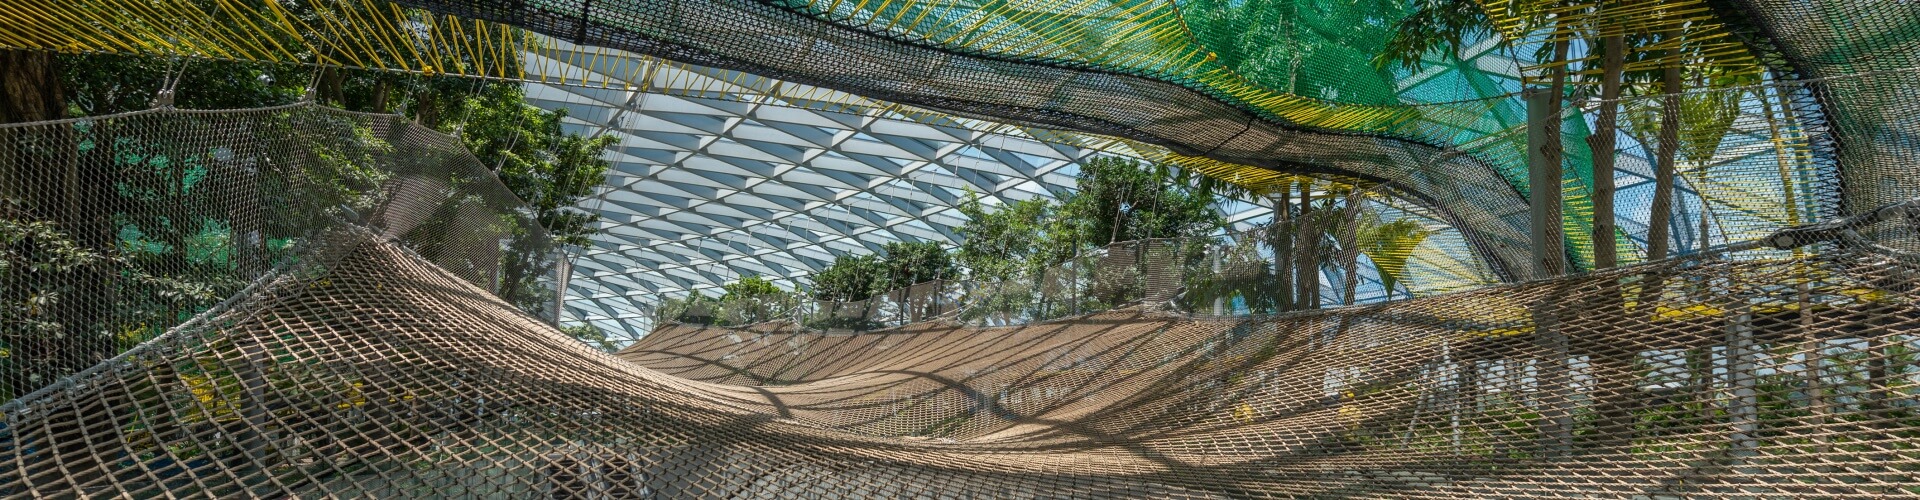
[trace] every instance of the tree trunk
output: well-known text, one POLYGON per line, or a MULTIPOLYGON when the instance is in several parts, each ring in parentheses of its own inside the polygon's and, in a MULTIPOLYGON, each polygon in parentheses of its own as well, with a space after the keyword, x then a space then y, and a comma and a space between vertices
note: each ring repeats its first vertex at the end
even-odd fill
POLYGON ((1274 273, 1276 280, 1272 294, 1275 298, 1275 308, 1282 312, 1295 309, 1293 277, 1293 254, 1294 240, 1297 224, 1290 216, 1292 205, 1291 195, 1292 185, 1288 183, 1283 185, 1275 204, 1273 222, 1269 228, 1269 244, 1274 254, 1274 273))
MULTIPOLYGON (((438 130, 441 120, 440 111, 437 100, 437 96, 432 90, 432 85, 426 85, 416 96, 412 107, 416 110, 415 115, 416 122, 430 129, 438 130)), ((496 166, 490 164, 487 168, 495 168, 496 166)))
MULTIPOLYGON (((1881 412, 1888 409, 1891 391, 1888 366, 1888 349, 1886 321, 1880 318, 1870 320, 1871 327, 1865 336, 1866 347, 1867 389, 1864 399, 1865 405, 1871 412, 1881 412)), ((1885 418, 1879 414, 1874 417, 1885 418)))
MULTIPOLYGON (((1680 93, 1682 84, 1679 49, 1669 48, 1664 55, 1661 90, 1664 94, 1655 163, 1655 186, 1650 208, 1647 260, 1660 260, 1666 257, 1669 249, 1670 225, 1675 178, 1675 161, 1678 150, 1681 104, 1680 93)), ((1673 43, 1679 36, 1677 29, 1665 33, 1665 43, 1673 43)))
POLYGON ((316 97, 321 103, 339 105, 344 102, 344 76, 341 68, 333 67, 323 67, 317 82, 316 97))
POLYGON ((1318 289, 1318 251, 1321 230, 1317 217, 1312 206, 1313 198, 1312 192, 1313 184, 1311 180, 1302 180, 1301 185, 1301 196, 1299 218, 1296 223, 1295 278, 1295 299, 1296 309, 1302 310, 1317 309, 1319 304, 1318 289))
MULTIPOLYGON (((1565 40, 1555 42, 1545 111, 1547 121, 1542 126, 1544 134, 1542 157, 1544 167, 1548 169, 1546 179, 1552 184, 1545 186, 1532 186, 1532 192, 1545 195, 1546 209, 1546 225, 1539 229, 1549 235, 1546 239, 1550 246, 1541 253, 1547 259, 1543 262, 1545 277, 1557 277, 1565 274, 1572 263, 1565 260, 1565 239, 1561 228, 1564 223, 1564 216, 1561 184, 1564 175, 1561 170, 1565 154, 1562 129, 1567 72, 1566 68, 1569 42, 1565 40)), ((1563 21, 1556 21, 1556 30, 1564 33, 1567 29, 1563 21)))
POLYGON ((1592 223, 1592 238, 1594 246, 1594 269, 1604 269, 1616 267, 1618 258, 1615 237, 1615 187, 1614 178, 1619 100, 1624 76, 1624 34, 1613 33, 1605 36, 1603 41, 1605 53, 1602 63, 1601 100, 1593 133, 1588 139, 1592 160, 1593 196, 1594 213, 1592 223))
MULTIPOLYGON (((50 52, 10 50, 0 52, 0 81, 4 92, 0 94, 0 123, 15 123, 52 120, 64 117, 66 104, 65 91, 54 54, 50 52)), ((9 175, 6 179, 20 179, 9 175)))
MULTIPOLYGON (((1711 347, 1703 345, 1689 348, 1686 352, 1684 361, 1688 380, 1688 397, 1699 405, 1692 425, 1710 425, 1714 418, 1716 399, 1714 393, 1713 372, 1711 347)), ((1696 344, 1710 342, 1705 339, 1696 339, 1689 342, 1696 344)))
POLYGON ((1830 451, 1826 432, 1828 409, 1824 371, 1825 342, 1816 328, 1817 322, 1811 298, 1811 288, 1803 274, 1797 288, 1799 311, 1799 329, 1805 340, 1802 364, 1808 410, 1807 433, 1814 444, 1813 453, 1823 453, 1830 451))
MULTIPOLYGON (((94 252, 103 248, 85 234, 84 195, 69 128, 31 128, 0 130, 0 180, 0 213, 10 218, 52 223, 76 245, 94 252)), ((89 298, 83 292, 94 284, 88 268, 68 272, 56 270, 40 271, 28 266, 23 272, 7 273, 0 289, 9 302, 23 302, 32 294, 58 287, 74 287, 59 293, 60 298, 37 312, 40 317, 57 325, 62 331, 57 337, 26 330, 22 324, 9 323, 0 333, 11 346, 14 360, 4 377, 14 398, 48 384, 85 365, 89 349, 74 345, 89 337, 89 298)), ((0 120, 8 124, 61 119, 67 102, 56 55, 48 52, 0 51, 0 120)))
POLYGON ((389 80, 384 77, 376 78, 371 94, 371 102, 368 111, 376 113, 388 113, 388 99, 391 85, 389 80))
POLYGON ((1358 275, 1357 259, 1359 252, 1357 245, 1357 228, 1360 211, 1366 196, 1355 186, 1349 192, 1346 198, 1346 206, 1342 213, 1341 226, 1339 233, 1340 257, 1344 275, 1343 283, 1344 287, 1342 298, 1345 305, 1354 305, 1357 291, 1358 275))
MULTIPOLYGON (((1564 304, 1558 302, 1566 293, 1556 293, 1536 304, 1534 315, 1536 328, 1535 337, 1541 349, 1541 392, 1547 395, 1541 434, 1544 456, 1561 457, 1571 453, 1573 446, 1572 356, 1570 338, 1558 323, 1564 304)), ((1545 278, 1564 275, 1572 263, 1565 259, 1565 240, 1560 229, 1564 220, 1559 182, 1564 153, 1561 123, 1567 75, 1566 65, 1570 42, 1563 39, 1555 42, 1546 105, 1547 122, 1543 124, 1542 166, 1550 170, 1541 179, 1554 185, 1532 187, 1533 194, 1547 203, 1543 226, 1534 230, 1545 232, 1547 248, 1540 252, 1545 278)), ((1563 19, 1556 19, 1555 29, 1563 33, 1569 30, 1563 19)))
POLYGON ((1749 305, 1742 303, 1734 310, 1727 331, 1725 354, 1731 398, 1728 403, 1728 416, 1731 426, 1729 453, 1739 462, 1755 455, 1759 447, 1758 379, 1757 366, 1761 354, 1754 340, 1753 316, 1749 305))
MULTIPOLYGON (((96 254, 112 249, 111 217, 117 210, 116 196, 108 179, 85 179, 84 172, 111 173, 111 147, 102 147, 78 154, 77 133, 68 127, 34 128, 11 131, 13 141, 0 144, 0 178, 6 178, 0 196, 21 203, 26 219, 52 222, 77 245, 96 254), (38 147, 19 148, 21 136, 30 136, 38 147)), ((26 282, 0 284, 5 287, 55 285, 64 288, 62 296, 44 309, 45 318, 59 325, 60 336, 36 335, 36 340, 14 344, 14 358, 31 363, 27 380, 13 380, 16 397, 116 355, 113 336, 103 333, 114 326, 105 324, 115 306, 112 283, 118 276, 102 262, 64 272, 42 273, 14 273, 8 280, 20 279, 26 282)), ((57 56, 47 52, 0 51, 0 122, 15 123, 63 119, 68 103, 57 56)), ((49 414, 48 434, 55 436, 110 436, 116 429, 111 419, 95 419, 83 425, 83 417, 104 414, 116 399, 111 395, 61 406, 49 414)), ((84 438, 53 445, 74 482, 90 481, 104 468, 84 438)), ((113 123, 99 123, 90 132, 101 137, 115 136, 113 123)), ((28 374, 14 373, 12 379, 28 374)))
MULTIPOLYGON (((1594 269, 1606 269, 1618 266, 1614 177, 1620 97, 1624 78, 1624 34, 1616 32, 1603 36, 1602 82, 1599 107, 1594 132, 1587 140, 1592 156, 1593 199, 1592 242, 1594 246, 1594 269)), ((1638 394, 1635 366, 1637 350, 1621 347, 1633 344, 1622 342, 1620 336, 1593 336, 1581 340, 1592 360, 1595 380, 1594 399, 1596 422, 1592 448, 1602 452, 1627 448, 1634 438, 1632 407, 1638 394)), ((1600 314, 1618 317, 1625 315, 1623 294, 1618 280, 1607 280, 1598 296, 1600 314)))

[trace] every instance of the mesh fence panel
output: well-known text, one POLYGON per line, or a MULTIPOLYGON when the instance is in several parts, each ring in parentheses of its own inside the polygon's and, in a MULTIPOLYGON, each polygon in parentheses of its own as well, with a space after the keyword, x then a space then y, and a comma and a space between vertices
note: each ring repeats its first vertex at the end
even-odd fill
POLYGON ((0 214, 0 290, 6 328, 0 339, 5 397, 12 399, 111 357, 203 313, 242 301, 272 280, 297 270, 324 269, 337 250, 328 247, 341 231, 370 231, 485 289, 502 292, 514 288, 528 312, 550 317, 552 257, 545 234, 516 199, 456 140, 394 116, 357 114, 304 104, 256 110, 212 112, 165 110, 41 124, 0 126, 0 196, 6 212, 0 214), (519 241, 518 251, 502 250, 519 241))
MULTIPOLYGON (((1744 245, 1594 274, 1355 307, 1251 316, 1208 316, 1207 276, 1241 276, 1254 259, 1229 255, 1240 243, 1161 240, 1120 244, 1054 268, 1052 282, 1030 282, 1031 302, 992 312, 1021 326, 983 327, 945 320, 914 322, 914 288, 897 299, 827 306, 818 315, 860 322, 890 314, 906 325, 862 335, 774 320, 739 329, 672 324, 615 356, 592 350, 497 297, 499 248, 517 232, 517 203, 449 139, 391 118, 299 107, 223 113, 167 112, 6 128, 18 144, 63 144, 81 172, 107 187, 88 201, 152 195, 262 201, 235 225, 292 242, 245 267, 238 250, 146 229, 142 218, 225 220, 227 212, 177 200, 148 209, 47 212, 68 158, 17 145, 7 164, 26 179, 9 196, 32 196, 7 223, 75 234, 120 214, 102 254, 96 268, 123 277, 100 285, 130 297, 140 274, 229 277, 177 266, 229 262, 233 300, 201 311, 163 335, 5 406, 0 493, 49 496, 700 497, 1059 497, 1220 498, 1262 496, 1878 497, 1920 494, 1920 406, 1913 284, 1920 279, 1911 206, 1893 206, 1868 219, 1779 232, 1795 251, 1744 245), (183 251, 169 267, 143 267, 138 259, 199 245, 228 250, 224 261, 183 251), (1169 292, 1171 307, 1091 311, 1169 292), (281 184, 214 192, 248 170, 281 184), (202 180, 136 184, 157 171, 202 180), (341 183, 349 166, 366 180, 341 183)), ((44 230, 9 239, 9 264, 41 273, 56 239, 44 230)), ((84 283, 68 275, 11 274, 9 284, 84 283)), ((1334 263, 1341 252, 1297 241, 1279 247, 1334 263)), ((936 284, 918 289, 969 308, 963 289, 936 284)), ((145 318, 87 301, 103 323, 145 318)), ((9 319, 57 314, 51 308, 16 311, 9 319)), ((1312 234, 1340 234, 1303 217, 1312 234)))
POLYGON ((6 491, 121 496, 197 493, 212 496, 442 496, 789 497, 1085 496, 1219 498, 1250 496, 1706 496, 1781 495, 1877 497, 1918 493, 1912 287, 1915 263, 1881 253, 1827 249, 1822 257, 1668 261, 1613 272, 1364 307, 1212 321, 1128 309, 1014 328, 979 329, 930 322, 874 334, 801 333, 775 323, 742 330, 672 325, 619 355, 637 366, 585 348, 440 266, 367 232, 341 231, 325 244, 333 258, 265 281, 245 299, 43 394, 9 406, 3 444, 15 467, 0 471, 6 491))
MULTIPOLYGON (((1572 277, 1408 299, 1309 311, 1354 300, 1348 262, 1416 252, 1371 250, 1334 209, 1231 240, 1154 240, 1116 244, 1005 283, 934 283, 856 303, 699 304, 680 315, 748 326, 668 325, 616 357, 591 350, 520 310, 546 306, 543 255, 516 255, 515 239, 541 238, 513 198, 455 140, 392 118, 305 106, 215 113, 168 111, 0 128, 4 205, 5 380, 9 394, 0 449, 0 494, 53 496, 952 497, 1189 497, 1321 496, 1478 497, 1879 497, 1920 494, 1920 339, 1915 339, 1915 208, 1858 202, 1904 200, 1917 138, 1895 113, 1834 120, 1797 113, 1847 96, 1831 90, 1842 83, 1905 89, 1877 73, 1802 83, 1627 99, 1621 113, 1638 145, 1614 153, 1673 166, 1674 195, 1650 216, 1679 257, 1572 277)), ((1502 227, 1522 227, 1497 175, 1436 167, 1394 187, 1479 207, 1502 227)), ((1383 148, 1398 166, 1452 157, 1367 137, 1333 136, 1383 148)), ((1655 231, 1645 228, 1612 237, 1628 250, 1655 231)), ((1319 139, 1272 139, 1316 153, 1319 139)), ((1250 147, 1246 154, 1284 159, 1288 151, 1250 147)))

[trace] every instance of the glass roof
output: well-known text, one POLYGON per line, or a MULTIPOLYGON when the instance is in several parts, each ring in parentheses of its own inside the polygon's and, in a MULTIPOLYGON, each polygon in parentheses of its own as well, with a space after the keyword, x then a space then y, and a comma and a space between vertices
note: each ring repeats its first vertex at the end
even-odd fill
MULTIPOLYGON (((759 274, 790 290, 840 255, 876 253, 888 241, 930 241, 953 246, 965 219, 956 208, 970 190, 995 203, 1061 195, 1073 189, 1079 163, 1097 155, 1154 156, 1149 146, 1077 134, 968 119, 737 72, 667 62, 635 55, 623 63, 648 66, 601 72, 563 56, 567 43, 555 40, 559 50, 525 55, 529 80, 577 81, 634 75, 625 88, 528 83, 527 98, 542 108, 568 110, 568 132, 616 136, 607 183, 580 207, 601 215, 600 229, 591 246, 574 254, 564 321, 592 323, 616 338, 638 338, 651 328, 651 308, 661 300, 713 289, 744 276, 759 274)), ((1431 238, 1436 249, 1416 261, 1414 273, 1434 283, 1485 283, 1489 278, 1456 235, 1431 238)), ((1270 219, 1271 209, 1266 200, 1226 200, 1218 208, 1240 229, 1270 219)), ((1468 53, 1484 68, 1503 68, 1516 75, 1519 66, 1484 45, 1468 53)), ((1438 230, 1444 226, 1409 206, 1395 206, 1390 214, 1425 219, 1438 230)))
MULTIPOLYGON (((529 83, 528 98, 542 108, 567 110, 569 132, 613 135, 618 141, 608 153, 614 164, 603 187, 580 207, 601 215, 601 232, 575 256, 564 321, 593 323, 617 338, 637 338, 650 329, 652 304, 697 290, 709 290, 747 275, 760 275, 792 290, 839 255, 876 253, 888 241, 931 241, 953 246, 966 219, 955 208, 971 190, 993 203, 1058 196, 1073 189, 1079 163, 1100 154, 1160 158, 1165 152, 1148 145, 1081 134, 969 119, 740 72, 689 65, 548 39, 548 49, 524 54, 529 80, 614 82, 591 86, 529 83), (573 51, 602 55, 591 59, 567 55, 573 51)), ((1715 239, 1750 236, 1778 226, 1794 207, 1745 207, 1740 186, 1700 185, 1700 175, 1682 175, 1677 186, 1675 227, 1696 227, 1701 204, 1713 206, 1715 239)), ((1489 93, 1518 91, 1520 64, 1488 40, 1450 57, 1461 65, 1433 65, 1400 80, 1401 102, 1428 102, 1424 86, 1443 80, 1452 88, 1464 80, 1489 93)), ((1622 130, 1618 149, 1619 223, 1628 262, 1644 239, 1651 178, 1644 139, 1622 130)), ((1408 274, 1426 291, 1442 291, 1487 283, 1485 264, 1458 234, 1435 234, 1408 274)), ((1764 141, 1767 124, 1755 103, 1744 102, 1735 130, 1756 132, 1753 140, 1732 140, 1713 163, 1719 169, 1771 167, 1781 153, 1764 141)), ((1226 200, 1218 208, 1240 229, 1270 219, 1266 200, 1226 200)), ((1386 202, 1389 217, 1418 217, 1437 230, 1447 228, 1418 204, 1386 202)), ((1485 117, 1496 131, 1519 126, 1517 110, 1497 107, 1485 117)), ((1584 227, 1589 207, 1578 203, 1568 206, 1570 224, 1584 227)), ((1677 250, 1690 251, 1696 231, 1675 230, 1677 250)))

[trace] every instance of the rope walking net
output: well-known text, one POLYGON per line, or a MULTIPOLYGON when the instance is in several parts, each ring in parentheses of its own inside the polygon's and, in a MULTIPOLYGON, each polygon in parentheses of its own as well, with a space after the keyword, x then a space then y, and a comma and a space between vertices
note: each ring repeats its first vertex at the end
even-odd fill
MULTIPOLYGON (((1097 296, 1100 283, 1131 283, 1098 310, 1017 314, 1028 324, 982 328, 941 318, 856 334, 775 321, 732 328, 670 324, 615 356, 589 348, 543 321, 551 249, 520 203, 453 139, 387 115, 355 114, 307 105, 224 112, 162 111, 0 128, 6 183, 5 286, 8 402, 0 444, 0 495, 66 497, 850 497, 895 498, 1103 496, 1148 498, 1325 497, 1873 497, 1920 495, 1920 339, 1915 336, 1918 211, 1905 203, 1801 228, 1736 216, 1740 207, 1678 196, 1672 227, 1704 227, 1691 255, 1583 275, 1359 306, 1240 317, 1188 314, 1210 301, 1182 299, 1193 253, 1151 251, 1091 267, 1077 292, 1097 296)), ((1629 113, 1660 112, 1639 102, 1629 113)))
MULTIPOLYGON (((1844 203, 1859 210, 1920 196, 1912 185, 1880 182, 1878 163, 1896 164, 1902 152, 1879 147, 1887 133, 1910 133, 1917 111, 1902 92, 1920 61, 1920 9, 1911 2, 1728 0, 1539 0, 1424 3, 1388 0, 1337 3, 1290 1, 946 1, 468 0, 338 1, 297 3, 83 0, 1 10, 22 28, 0 35, 0 47, 75 52, 182 56, 370 68, 648 90, 757 102, 727 81, 677 91, 624 53, 777 78, 826 95, 843 92, 929 111, 1081 131, 1128 141, 1189 168, 1260 190, 1288 181, 1273 170, 1347 176, 1396 184, 1459 230, 1503 280, 1527 277, 1525 106, 1512 79, 1539 85, 1564 67, 1573 96, 1594 96, 1604 37, 1621 35, 1628 95, 1644 94, 1668 67, 1686 72, 1675 87, 1720 89, 1751 81, 1856 76, 1839 85, 1796 88, 1777 104, 1806 119, 1846 122, 1827 134, 1772 137, 1790 148, 1823 151, 1811 165, 1828 170, 1852 160, 1844 203), (1397 34, 1438 10, 1473 18, 1459 49, 1414 53, 1417 68, 1380 64, 1397 34), (1580 47, 1542 62, 1553 46, 1580 47)), ((1598 155, 1587 142, 1589 120, 1562 122, 1567 208, 1561 221, 1573 269, 1592 269, 1591 191, 1604 180, 1583 167, 1598 155)), ((1778 201, 1779 193, 1756 193, 1732 202, 1754 204, 1778 201)))

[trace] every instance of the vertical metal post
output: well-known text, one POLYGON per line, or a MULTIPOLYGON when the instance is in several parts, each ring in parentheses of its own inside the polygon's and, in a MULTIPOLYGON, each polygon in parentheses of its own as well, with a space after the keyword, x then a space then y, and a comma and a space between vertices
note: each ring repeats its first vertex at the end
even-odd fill
POLYGON ((1758 398, 1757 368, 1759 355, 1753 333, 1753 318, 1750 304, 1744 298, 1735 311, 1731 311, 1726 340, 1726 360, 1728 372, 1728 384, 1733 394, 1727 411, 1731 429, 1729 454, 1739 461, 1743 461, 1756 455, 1759 447, 1758 398))
POLYGON ((1221 255, 1223 252, 1223 246, 1219 245, 1213 245, 1211 249, 1211 256, 1212 278, 1215 283, 1213 292, 1214 296, 1212 307, 1212 314, 1216 316, 1221 316, 1225 314, 1225 298, 1224 287, 1218 285, 1221 279, 1222 268, 1221 255))
POLYGON ((1528 113, 1527 142, 1529 177, 1530 233, 1535 280, 1565 274, 1565 252, 1562 234, 1562 166, 1556 159, 1562 155, 1550 154, 1547 148, 1552 147, 1550 134, 1558 128, 1551 125, 1560 117, 1549 113, 1555 97, 1545 89, 1533 88, 1524 92, 1528 113))
POLYGON ((564 251, 560 251, 555 266, 556 278, 556 283, 552 324, 557 328, 561 326, 561 319, 563 315, 565 301, 571 273, 570 262, 567 258, 564 251))
MULTIPOLYGON (((1084 269, 1079 265, 1082 261, 1080 254, 1080 247, 1076 244, 1074 251, 1074 255, 1070 260, 1070 267, 1069 294, 1071 302, 1071 307, 1072 315, 1076 316, 1080 315, 1081 288, 1081 281, 1080 277, 1084 269)), ((1097 267, 1094 272, 1098 273, 1097 267)))

